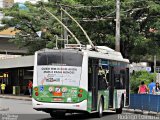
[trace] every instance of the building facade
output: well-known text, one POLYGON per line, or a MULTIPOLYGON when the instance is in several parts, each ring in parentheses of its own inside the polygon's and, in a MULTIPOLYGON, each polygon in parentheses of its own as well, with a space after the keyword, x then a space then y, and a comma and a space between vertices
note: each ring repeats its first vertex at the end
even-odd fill
POLYGON ((14 4, 14 0, 0 0, 0 8, 3 8, 10 7, 14 4))
POLYGON ((24 93, 29 89, 27 88, 29 80, 33 80, 33 72, 34 60, 34 56, 22 56, 24 57, 19 57, 7 59, 1 59, 0 62, 0 83, 5 83, 6 85, 5 93, 10 93, 10 95, 13 91, 13 86, 19 86, 20 90, 21 95, 22 94, 26 94, 24 93))
POLYGON ((25 3, 26 1, 30 2, 34 4, 38 2, 39 1, 49 2, 47 1, 49 0, 14 0, 15 4, 16 2, 21 3, 25 3))

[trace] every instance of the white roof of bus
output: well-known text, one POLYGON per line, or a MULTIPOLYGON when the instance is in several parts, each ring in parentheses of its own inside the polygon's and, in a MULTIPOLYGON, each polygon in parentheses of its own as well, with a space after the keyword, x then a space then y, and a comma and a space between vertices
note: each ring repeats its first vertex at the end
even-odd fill
POLYGON ((93 57, 107 59, 112 60, 125 62, 129 63, 129 60, 128 59, 124 59, 121 54, 122 53, 117 52, 115 53, 111 52, 113 53, 105 53, 107 54, 104 53, 93 51, 84 50, 82 51, 88 54, 88 56, 93 57))
POLYGON ((96 47, 98 51, 99 52, 95 51, 89 49, 91 49, 91 45, 90 47, 88 44, 86 49, 82 49, 82 51, 80 51, 77 49, 43 49, 37 52, 49 52, 62 50, 63 51, 70 52, 68 51, 73 52, 83 52, 87 54, 87 55, 91 57, 102 58, 111 60, 120 61, 124 62, 129 63, 129 60, 128 59, 124 59, 121 53, 114 50, 108 47, 104 46, 96 46, 96 47))
POLYGON ((106 46, 96 46, 96 47, 98 51, 99 52, 93 51, 89 51, 90 48, 91 50, 91 46, 89 45, 87 45, 87 51, 84 52, 87 52, 90 57, 100 57, 101 58, 113 60, 125 62, 129 63, 129 60, 128 59, 124 59, 121 53, 114 50, 106 46))

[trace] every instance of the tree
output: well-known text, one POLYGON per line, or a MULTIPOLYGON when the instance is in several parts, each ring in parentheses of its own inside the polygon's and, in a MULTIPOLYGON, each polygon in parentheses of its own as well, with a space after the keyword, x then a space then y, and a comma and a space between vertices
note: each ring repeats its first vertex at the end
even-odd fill
MULTIPOLYGON (((123 56, 133 61, 140 61, 144 59, 144 56, 159 55, 159 43, 158 39, 160 35, 159 27, 160 21, 159 14, 160 16, 160 2, 156 0, 145 1, 141 0, 132 0, 128 1, 124 0, 121 0, 121 51, 123 56)), ((95 45, 105 45, 110 47, 114 49, 115 39, 115 0, 106 1, 106 0, 59 0, 50 0, 49 3, 43 4, 47 9, 55 15, 61 18, 61 13, 60 8, 62 7, 66 9, 82 26, 86 31, 95 45)), ((11 26, 15 26, 22 31, 15 36, 17 37, 13 41, 21 47, 27 47, 31 53, 42 48, 46 47, 53 48, 55 45, 55 39, 54 35, 62 36, 62 29, 61 25, 45 12, 41 3, 34 5, 27 3, 26 4, 29 10, 27 11, 21 10, 20 11, 16 5, 8 9, 4 9, 5 14, 14 16, 14 18, 10 20, 2 20, 6 25, 6 27, 11 26), (42 30, 43 34, 41 38, 37 36, 36 32, 42 30)), ((71 19, 64 14, 63 15, 63 21, 75 34, 82 44, 89 44, 83 33, 71 19)), ((70 43, 75 43, 74 39, 70 37, 70 43)))
MULTIPOLYGON (((132 61, 139 61, 144 60, 152 55, 159 54, 159 45, 158 38, 160 33, 159 32, 159 17, 157 17, 160 13, 159 11, 160 7, 159 5, 160 3, 154 0, 150 1, 136 1, 138 0, 123 1, 121 0, 121 50, 122 54, 125 58, 129 58, 132 61), (157 32, 152 32, 152 33, 148 30, 151 28, 156 28, 155 31, 157 32), (154 20, 153 18, 154 15, 154 20)), ((77 0, 79 5, 77 8, 77 5, 74 5, 74 8, 68 8, 68 11, 77 19, 87 32, 96 45, 105 45, 110 47, 114 49, 115 39, 115 2, 114 0, 110 1, 101 0, 103 1, 93 0, 87 1, 81 0, 77 0)), ((73 22, 69 22, 73 29, 77 36, 83 40, 83 43, 86 44, 86 40, 82 32, 78 29, 74 29, 76 26, 73 22)))
POLYGON ((154 74, 152 74, 146 71, 137 71, 133 73, 131 77, 130 84, 131 82, 131 86, 130 90, 131 88, 131 93, 138 93, 138 88, 142 81, 144 81, 144 82, 148 87, 148 84, 151 82, 152 78, 155 82, 156 76, 155 72, 154 74))
MULTIPOLYGON (((11 40, 13 42, 19 46, 20 47, 24 47, 28 48, 28 52, 30 53, 34 53, 37 50, 48 47, 49 48, 50 48, 54 47, 55 43, 55 39, 54 34, 59 35, 60 31, 60 25, 46 13, 44 12, 40 6, 40 4, 34 5, 33 5, 29 3, 24 4, 26 5, 28 9, 22 10, 19 8, 19 4, 15 4, 14 6, 10 8, 4 9, 5 15, 9 16, 13 16, 13 18, 11 19, 3 19, 2 23, 6 24, 5 28, 10 27, 15 27, 15 29, 19 29, 20 31, 20 32, 16 34, 15 38, 11 40), (38 31, 42 31, 41 37, 39 37, 37 33, 38 31)), ((55 9, 54 11, 56 11, 55 9)), ((3 27, 2 29, 4 29, 3 27)))

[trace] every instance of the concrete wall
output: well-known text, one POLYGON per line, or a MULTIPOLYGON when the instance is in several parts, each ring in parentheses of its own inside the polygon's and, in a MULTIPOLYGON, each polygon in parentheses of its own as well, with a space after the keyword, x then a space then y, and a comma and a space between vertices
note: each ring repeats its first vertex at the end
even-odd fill
POLYGON ((15 68, 21 67, 25 67, 34 66, 34 56, 23 56, 25 57, 20 57, 8 59, 0 60, 0 69, 15 68))

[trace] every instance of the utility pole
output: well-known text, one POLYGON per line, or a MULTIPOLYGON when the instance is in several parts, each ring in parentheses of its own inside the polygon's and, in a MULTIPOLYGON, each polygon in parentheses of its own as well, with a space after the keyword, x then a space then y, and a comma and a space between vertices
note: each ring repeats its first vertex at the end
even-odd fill
POLYGON ((156 55, 154 55, 154 73, 156 73, 156 55))
POLYGON ((115 50, 119 52, 120 52, 120 0, 116 0, 116 34, 115 38, 116 36, 115 41, 115 50))

